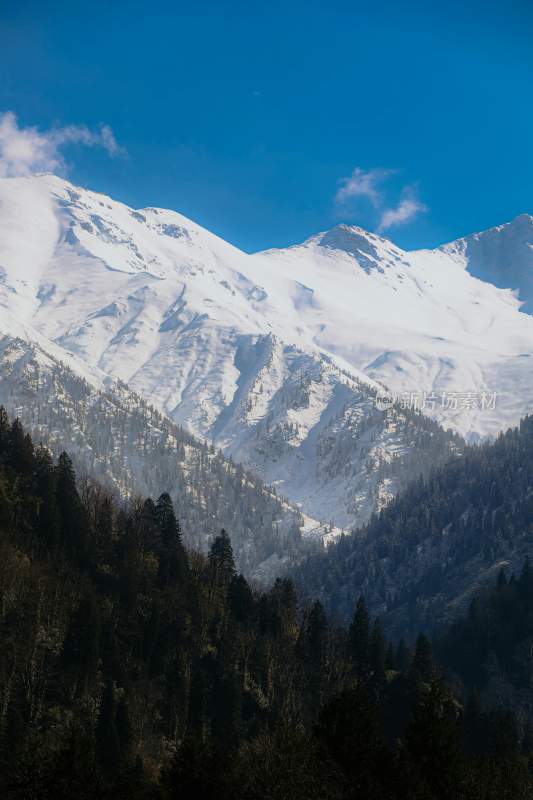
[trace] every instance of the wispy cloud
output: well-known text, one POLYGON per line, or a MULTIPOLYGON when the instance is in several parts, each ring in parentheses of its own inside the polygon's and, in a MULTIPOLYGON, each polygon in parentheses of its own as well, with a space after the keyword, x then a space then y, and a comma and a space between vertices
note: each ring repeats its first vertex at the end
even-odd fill
POLYGON ((11 177, 26 176, 39 172, 65 170, 66 165, 62 152, 63 146, 71 144, 79 144, 89 147, 103 148, 112 158, 124 155, 126 150, 119 146, 110 127, 103 124, 98 131, 93 131, 85 126, 72 125, 64 127, 57 127, 43 132, 35 127, 20 127, 16 115, 9 111, 0 114, 0 177, 11 177))
POLYGON ((402 197, 396 207, 387 208, 382 211, 381 216, 377 230, 383 232, 391 228, 405 224, 415 219, 418 215, 427 211, 427 206, 418 199, 414 187, 405 187, 402 193, 402 197))
POLYGON ((399 201, 395 204, 390 203, 388 197, 390 193, 387 189, 386 183, 392 176, 397 174, 400 170, 381 167, 367 170, 356 167, 350 175, 341 179, 335 197, 335 203, 339 211, 354 211, 357 206, 357 201, 362 198, 370 202, 376 218, 376 230, 380 232, 411 222, 420 214, 428 210, 426 205, 419 200, 415 186, 405 186, 401 189, 399 201))
POLYGON ((335 196, 335 200, 338 205, 344 205, 355 198, 363 197, 369 199, 374 206, 379 206, 381 199, 380 184, 393 174, 395 170, 380 168, 366 170, 356 167, 350 176, 340 179, 339 186, 335 196))

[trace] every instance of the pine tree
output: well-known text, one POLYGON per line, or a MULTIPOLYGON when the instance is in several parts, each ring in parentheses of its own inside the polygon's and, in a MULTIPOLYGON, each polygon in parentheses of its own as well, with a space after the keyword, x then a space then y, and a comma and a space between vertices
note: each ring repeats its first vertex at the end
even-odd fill
POLYGON ((147 498, 142 505, 140 513, 140 539, 139 546, 143 549, 153 551, 160 554, 162 549, 160 528, 158 524, 156 506, 151 498, 147 498))
POLYGON ((99 760, 103 770, 109 774, 118 769, 120 761, 120 744, 115 722, 115 710, 116 708, 113 684, 108 682, 103 693, 96 730, 96 741, 99 760))
POLYGON ((528 613, 533 609, 533 569, 530 563, 529 557, 526 557, 520 576, 518 585, 520 594, 524 605, 524 610, 528 613))
POLYGON ((471 753, 478 753, 482 751, 482 746, 484 738, 484 724, 479 694, 477 690, 473 689, 470 693, 465 708, 463 718, 463 728, 465 749, 471 753))
POLYGON ((431 682, 435 676, 435 665, 433 660, 431 644, 428 639, 424 634, 420 634, 417 639, 414 655, 410 670, 411 674, 415 681, 431 682))
POLYGON ((7 531, 11 530, 14 523, 13 514, 14 508, 13 499, 10 492, 7 481, 3 473, 3 469, 0 466, 0 529, 7 531))
POLYGON ((89 682, 95 676, 100 652, 100 618, 98 606, 90 589, 81 599, 79 606, 71 621, 64 643, 62 658, 65 670, 72 672, 75 677, 74 691, 83 695, 87 694, 89 682))
POLYGON ((175 514, 172 501, 169 494, 165 492, 158 499, 155 508, 155 517, 160 532, 162 545, 165 551, 173 549, 177 544, 181 544, 181 530, 175 514))
POLYGON ((350 654, 358 677, 365 678, 368 674, 369 669, 370 649, 369 618, 364 599, 361 595, 357 603, 352 623, 349 630, 350 654))
POLYGON ((131 755, 132 739, 132 729, 126 696, 123 694, 118 702, 116 711, 115 724, 120 750, 121 758, 125 761, 129 760, 131 755))
POLYGON ((312 662, 318 671, 322 670, 326 657, 328 626, 325 612, 323 607, 318 599, 313 604, 307 616, 305 624, 306 648, 312 662))
POLYGON ((384 682, 385 678, 385 670, 386 644, 379 618, 376 618, 373 626, 369 644, 370 666, 374 681, 379 684, 384 682))
POLYGON ((163 493, 158 499, 155 509, 155 517, 161 540, 159 567, 160 582, 165 586, 185 581, 188 570, 188 562, 186 553, 182 543, 180 527, 174 512, 172 501, 168 493, 163 493))
POLYGON ((234 748, 238 740, 241 721, 242 705, 242 687, 240 678, 236 671, 232 669, 229 673, 217 675, 213 687, 211 696, 212 714, 212 735, 229 751, 234 748))
POLYGON ((213 542, 210 549, 208 562, 212 582, 216 586, 227 589, 235 575, 236 571, 231 542, 227 532, 223 529, 213 542))
POLYGON ((110 564, 113 557, 113 541, 115 525, 114 512, 112 498, 106 494, 95 499, 94 519, 93 521, 96 557, 99 564, 110 564))
POLYGON ((323 606, 317 599, 304 616, 299 643, 299 649, 304 662, 305 670, 307 674, 310 695, 313 699, 313 703, 319 708, 323 698, 324 688, 327 678, 329 634, 327 619, 323 606))
POLYGON ((290 578, 278 578, 274 583, 269 593, 270 604, 272 613, 276 620, 274 625, 277 635, 285 635, 291 638, 296 638, 298 631, 298 599, 294 584, 290 578))
POLYGON ((56 487, 57 477, 49 451, 43 447, 39 447, 35 454, 35 479, 36 487, 39 497, 38 522, 38 539, 52 552, 56 551, 60 543, 61 535, 61 520, 56 497, 56 487))
POLYGON ((59 457, 57 469, 56 494, 56 502, 60 517, 61 542, 74 557, 81 563, 86 563, 89 553, 88 518, 77 489, 74 469, 71 460, 64 451, 59 457))
POLYGON ((497 587, 500 589, 504 588, 507 584, 507 579, 505 569, 504 567, 501 567, 498 574, 497 583, 497 587))
POLYGON ((32 474, 34 461, 34 450, 32 441, 29 435, 26 434, 18 417, 12 424, 8 437, 8 441, 7 462, 8 466, 21 476, 27 478, 32 474))
POLYGON ((385 658, 385 670, 387 671, 396 670, 396 662, 393 644, 390 642, 388 643, 385 658))
POLYGON ((229 589, 229 603, 231 613, 234 619, 244 625, 248 624, 252 620, 255 607, 255 603, 253 594, 248 583, 242 574, 233 577, 229 589))
POLYGON ((9 441, 11 426, 8 415, 4 407, 0 405, 0 464, 7 464, 7 461, 9 453, 9 441))
POLYGON ((405 737, 405 753, 415 771, 419 773, 429 797, 439 800, 445 800, 462 796, 461 789, 464 779, 464 762, 461 754, 458 718, 458 710, 451 695, 439 681, 433 681, 430 686, 422 691, 412 713, 405 737))
POLYGON ((322 710, 316 728, 316 737, 323 743, 335 767, 330 771, 342 770, 343 782, 346 786, 346 794, 340 795, 352 798, 383 798, 392 796, 392 792, 387 792, 387 783, 391 776, 392 768, 392 759, 387 753, 383 739, 378 707, 373 701, 364 683, 360 681, 355 689, 345 690, 331 698, 322 710))

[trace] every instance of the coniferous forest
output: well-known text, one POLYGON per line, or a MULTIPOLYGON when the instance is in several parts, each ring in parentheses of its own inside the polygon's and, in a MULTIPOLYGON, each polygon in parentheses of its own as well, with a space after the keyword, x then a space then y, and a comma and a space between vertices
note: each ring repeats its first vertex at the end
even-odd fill
POLYGON ((311 555, 293 570, 293 578, 307 595, 320 598, 331 612, 348 621, 359 592, 363 594, 373 613, 379 614, 395 636, 415 636, 421 630, 432 632, 437 624, 449 622, 460 612, 466 613, 473 595, 488 581, 495 581, 502 566, 510 573, 518 574, 526 558, 533 557, 533 416, 526 416, 517 427, 499 435, 495 441, 465 447, 461 455, 434 469, 425 480, 416 480, 353 536, 343 536, 325 552, 311 555))
POLYGON ((155 798, 245 798, 251 800, 320 799, 403 800, 517 800, 533 796, 533 736, 524 699, 533 683, 533 574, 527 560, 518 574, 500 573, 495 584, 471 604, 469 612, 438 634, 433 645, 426 636, 387 641, 379 619, 370 615, 362 596, 354 604, 349 625, 338 624, 317 600, 298 595, 289 578, 278 579, 267 590, 250 584, 235 568, 230 532, 220 531, 206 556, 184 548, 177 510, 166 492, 155 499, 118 500, 95 482, 79 485, 66 452, 56 461, 2 410, 0 414, 0 795, 4 798, 155 798), (499 678, 499 692, 486 691, 499 678))

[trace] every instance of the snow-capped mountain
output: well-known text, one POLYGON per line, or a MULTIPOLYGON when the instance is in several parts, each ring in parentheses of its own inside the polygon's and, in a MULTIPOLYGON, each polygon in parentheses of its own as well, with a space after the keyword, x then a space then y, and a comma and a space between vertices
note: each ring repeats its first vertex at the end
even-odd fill
MULTIPOLYGON (((533 217, 520 217, 511 224, 476 236, 485 243, 487 270, 490 274, 499 262, 498 252, 505 250, 506 262, 501 265, 501 274, 513 259, 513 241, 521 266, 504 282, 512 289, 501 289, 472 275, 471 247, 459 242, 434 251, 404 252, 388 241, 357 228, 342 225, 289 249, 268 251, 259 256, 267 264, 267 289, 283 280, 301 287, 300 296, 291 298, 293 311, 315 345, 384 385, 410 405, 425 406, 424 411, 467 438, 490 435, 519 421, 520 416, 533 408, 533 384, 530 359, 533 355, 533 317, 521 311, 517 293, 520 275, 533 274, 533 250, 522 242, 533 239, 533 217), (304 313, 300 313, 304 291, 307 299, 304 313), (505 237, 505 246, 499 244, 498 235, 505 237)), ((481 271, 479 254, 475 271, 481 271)))
POLYGON ((55 176, 0 180, 0 304, 16 322, 99 375, 101 380, 118 379, 188 430, 211 441, 271 483, 311 517, 343 527, 363 522, 409 479, 455 451, 458 442, 412 408, 426 399, 425 411, 466 436, 493 434, 533 407, 529 360, 533 352, 533 318, 522 312, 514 294, 471 276, 459 249, 406 253, 386 240, 355 227, 340 226, 289 249, 247 255, 174 211, 151 208, 136 211, 103 195, 78 188, 55 176), (403 397, 404 403, 386 412, 376 409, 375 398, 384 385, 403 397), (441 392, 461 393, 450 406, 442 409, 441 392), (492 408, 489 395, 500 394, 492 408))

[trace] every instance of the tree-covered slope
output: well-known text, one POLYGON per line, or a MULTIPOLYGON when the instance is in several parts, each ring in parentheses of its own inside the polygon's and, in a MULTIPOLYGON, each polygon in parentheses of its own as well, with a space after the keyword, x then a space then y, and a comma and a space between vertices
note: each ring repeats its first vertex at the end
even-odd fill
POLYGON ((485 587, 473 597, 467 613, 438 635, 436 646, 440 660, 451 674, 458 676, 477 701, 477 706, 511 708, 523 719, 528 719, 533 705, 533 571, 528 558, 517 574, 502 567, 494 583, 485 587))
POLYGON ((231 529, 237 564, 248 575, 271 581, 283 570, 291 557, 297 560, 304 548, 301 535, 303 520, 299 512, 258 478, 223 456, 221 452, 192 436, 122 384, 116 382, 100 387, 82 377, 35 343, 5 336, 0 338, 0 401, 10 413, 19 417, 37 442, 44 442, 56 456, 66 447, 80 476, 98 480, 105 486, 127 496, 158 494, 164 491, 170 494, 183 522, 188 544, 205 550, 222 525, 231 529))
POLYGON ((301 607, 290 580, 278 580, 266 594, 255 591, 235 569, 230 538, 224 531, 214 539, 207 557, 185 549, 170 496, 123 503, 95 484, 79 492, 69 455, 62 453, 56 462, 0 409, 0 795, 7 800, 191 800, 202 797, 220 800, 377 800, 527 800, 533 791, 531 772, 532 747, 525 727, 504 710, 476 714, 487 738, 481 745, 473 739, 462 701, 439 676, 427 638, 420 636, 413 654, 400 644, 396 651, 385 642, 378 620, 371 620, 361 599, 348 629, 332 625, 319 601, 301 607))
POLYGON ((330 609, 345 618, 350 614, 355 599, 360 592, 364 593, 372 609, 383 614, 392 631, 408 633, 424 628, 432 628, 438 622, 453 617, 459 609, 466 607, 472 592, 498 571, 503 564, 518 571, 526 555, 533 553, 533 417, 526 417, 519 427, 499 436, 494 443, 468 447, 463 453, 433 472, 427 480, 416 483, 396 499, 364 528, 332 545, 326 552, 310 557, 296 572, 297 581, 309 595, 321 597, 330 609))

